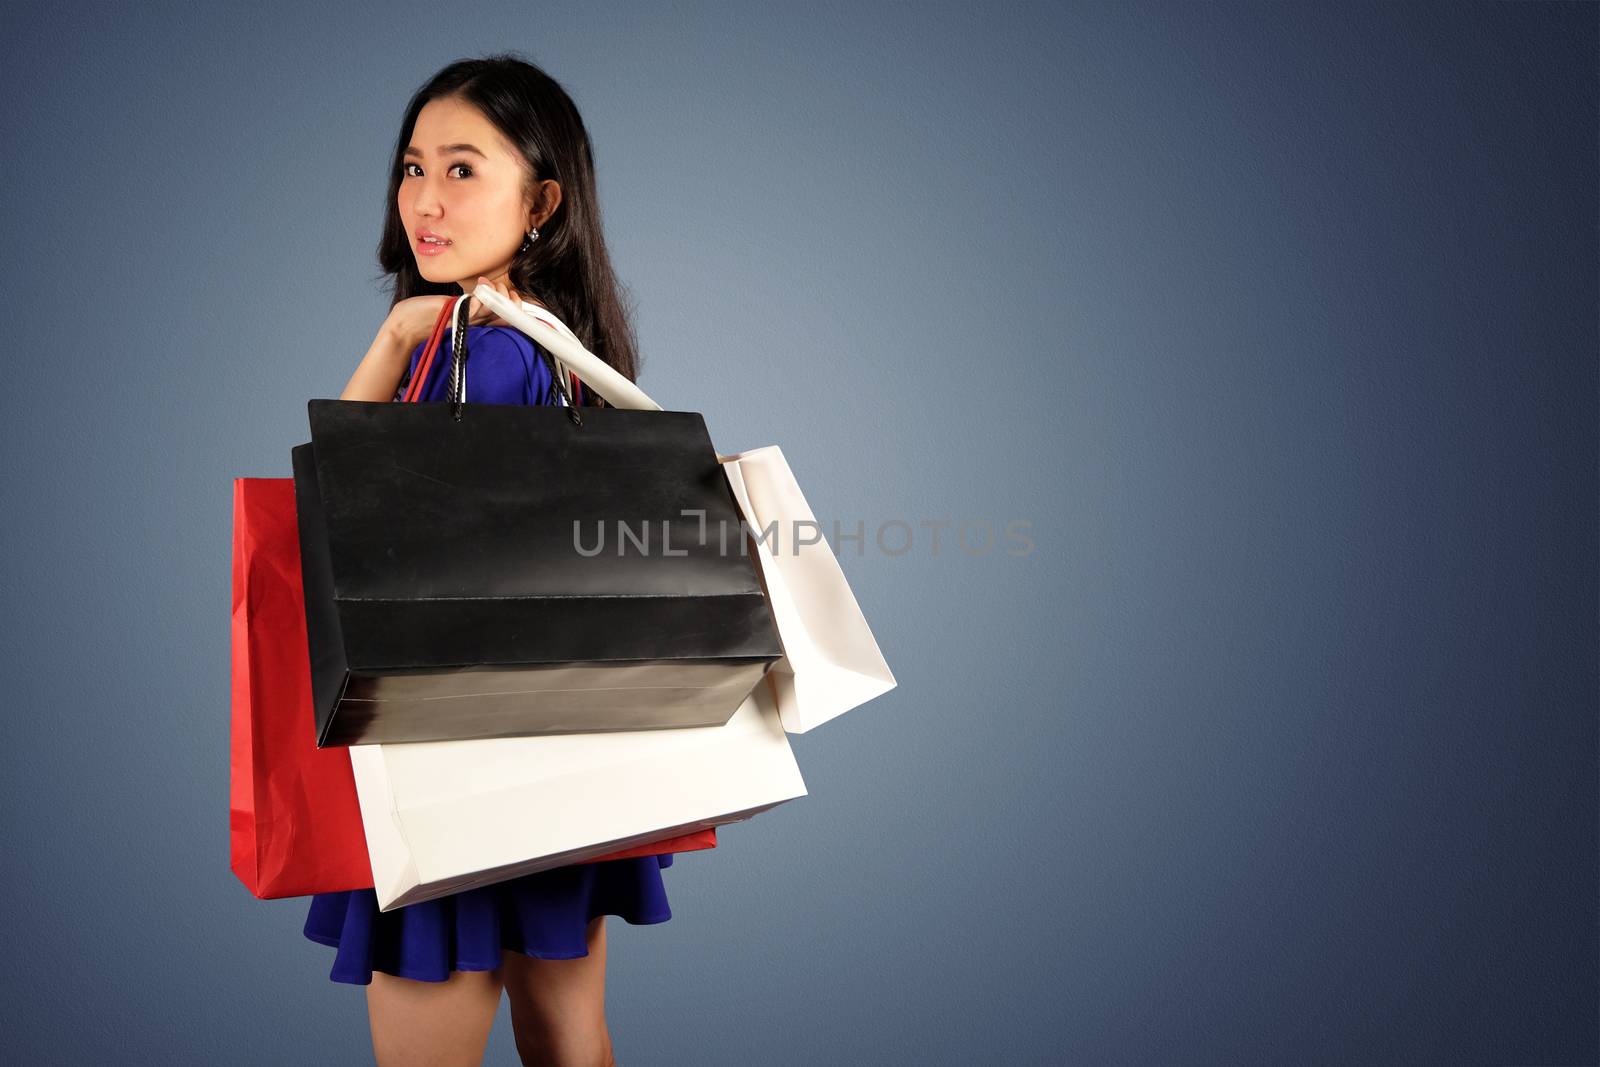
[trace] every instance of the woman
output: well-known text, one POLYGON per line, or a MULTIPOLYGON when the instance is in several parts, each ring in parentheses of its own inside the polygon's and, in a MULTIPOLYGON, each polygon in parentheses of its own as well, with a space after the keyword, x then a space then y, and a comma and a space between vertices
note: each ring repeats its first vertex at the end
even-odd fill
MULTIPOLYGON (((591 351, 633 381, 637 374, 635 343, 603 240, 590 146, 584 125, 567 93, 544 72, 517 57, 507 55, 455 62, 435 75, 409 103, 395 150, 379 262, 393 284, 393 306, 341 398, 385 402, 402 396, 443 305, 485 280, 506 296, 541 305, 566 324, 591 351)), ((509 995, 517 1048, 524 1064, 599 1065, 614 1063, 604 1012, 605 914, 616 914, 635 925, 670 919, 661 873, 672 855, 566 866, 380 914, 373 889, 315 895, 304 927, 307 938, 338 947, 331 979, 366 985, 373 1044, 379 1066, 480 1064, 502 991, 509 995)), ((470 317, 467 401, 475 403, 544 403, 550 391, 551 373, 530 339, 479 306, 470 317)), ((451 331, 447 331, 417 398, 445 400, 451 331)), ((579 388, 580 403, 601 404, 599 398, 579 388)))

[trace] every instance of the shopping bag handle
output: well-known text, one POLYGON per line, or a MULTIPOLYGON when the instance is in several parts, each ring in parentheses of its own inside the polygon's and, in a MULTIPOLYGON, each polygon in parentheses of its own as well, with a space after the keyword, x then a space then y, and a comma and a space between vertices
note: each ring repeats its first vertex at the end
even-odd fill
MULTIPOLYGON (((418 361, 418 366, 402 395, 404 401, 415 402, 420 398, 422 386, 427 379, 447 326, 453 326, 452 362, 447 374, 447 398, 456 419, 460 420, 466 393, 466 363, 468 348, 466 329, 471 316, 462 317, 463 310, 468 304, 469 298, 466 294, 443 303, 432 332, 418 361)), ((555 362, 548 352, 541 349, 540 353, 551 366, 551 380, 547 404, 555 405, 558 391, 575 424, 582 426, 582 419, 563 378, 558 377, 555 362)))
POLYGON ((548 320, 539 314, 547 310, 532 304, 514 302, 487 283, 479 283, 470 295, 539 343, 563 363, 576 372, 583 385, 603 397, 612 407, 641 410, 662 410, 660 406, 625 376, 585 348, 573 332, 553 316, 548 320))
POLYGON ((422 386, 430 371, 434 357, 451 317, 452 302, 447 300, 442 306, 433 329, 417 363, 403 396, 404 402, 416 402, 421 393, 422 386))
MULTIPOLYGON (((450 404, 454 420, 459 421, 463 414, 466 390, 466 365, 469 357, 468 333, 470 294, 464 294, 454 305, 455 315, 451 362, 448 372, 446 401, 450 404)), ((569 391, 563 374, 558 372, 555 362, 548 352, 538 349, 550 366, 550 386, 545 402, 549 405, 557 405, 557 394, 575 425, 582 427, 582 417, 569 391)))

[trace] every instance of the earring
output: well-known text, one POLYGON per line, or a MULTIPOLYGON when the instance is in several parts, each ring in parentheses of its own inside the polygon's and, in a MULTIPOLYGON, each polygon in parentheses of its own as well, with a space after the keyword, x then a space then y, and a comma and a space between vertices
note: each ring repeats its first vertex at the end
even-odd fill
POLYGON ((529 250, 533 242, 537 239, 539 232, 537 227, 533 227, 526 235, 524 241, 518 251, 525 252, 529 250))

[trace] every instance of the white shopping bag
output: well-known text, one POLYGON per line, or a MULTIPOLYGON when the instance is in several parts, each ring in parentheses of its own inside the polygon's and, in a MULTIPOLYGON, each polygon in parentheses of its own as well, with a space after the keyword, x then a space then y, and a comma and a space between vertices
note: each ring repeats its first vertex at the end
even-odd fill
MULTIPOLYGON (((785 653, 769 670, 784 729, 800 734, 893 689, 897 685, 826 539, 799 545, 795 530, 814 531, 816 520, 778 446, 767 446, 719 457, 745 520, 755 533, 754 550, 785 653), (763 538, 771 523, 777 526, 777 552, 763 538)), ((572 331, 546 310, 526 302, 519 307, 487 284, 480 284, 471 295, 538 342, 616 408, 661 410, 643 391, 582 346, 572 331)))
POLYGON ((579 863, 654 840, 737 822, 807 793, 777 711, 770 682, 758 685, 724 726, 349 746, 349 753, 381 912, 558 866, 579 863))
POLYGON ((767 446, 720 458, 742 513, 755 534, 751 540, 785 653, 769 670, 768 677, 773 681, 781 720, 787 732, 802 733, 895 688, 896 684, 834 554, 820 532, 813 515, 779 447, 767 446))

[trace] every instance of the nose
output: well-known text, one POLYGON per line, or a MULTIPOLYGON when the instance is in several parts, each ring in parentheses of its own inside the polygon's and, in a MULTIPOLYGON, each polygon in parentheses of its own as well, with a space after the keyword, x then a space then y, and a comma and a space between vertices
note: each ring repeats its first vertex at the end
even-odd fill
POLYGON ((413 192, 412 211, 419 219, 432 219, 438 217, 440 206, 440 200, 435 186, 431 177, 423 177, 420 181, 412 183, 413 192))

